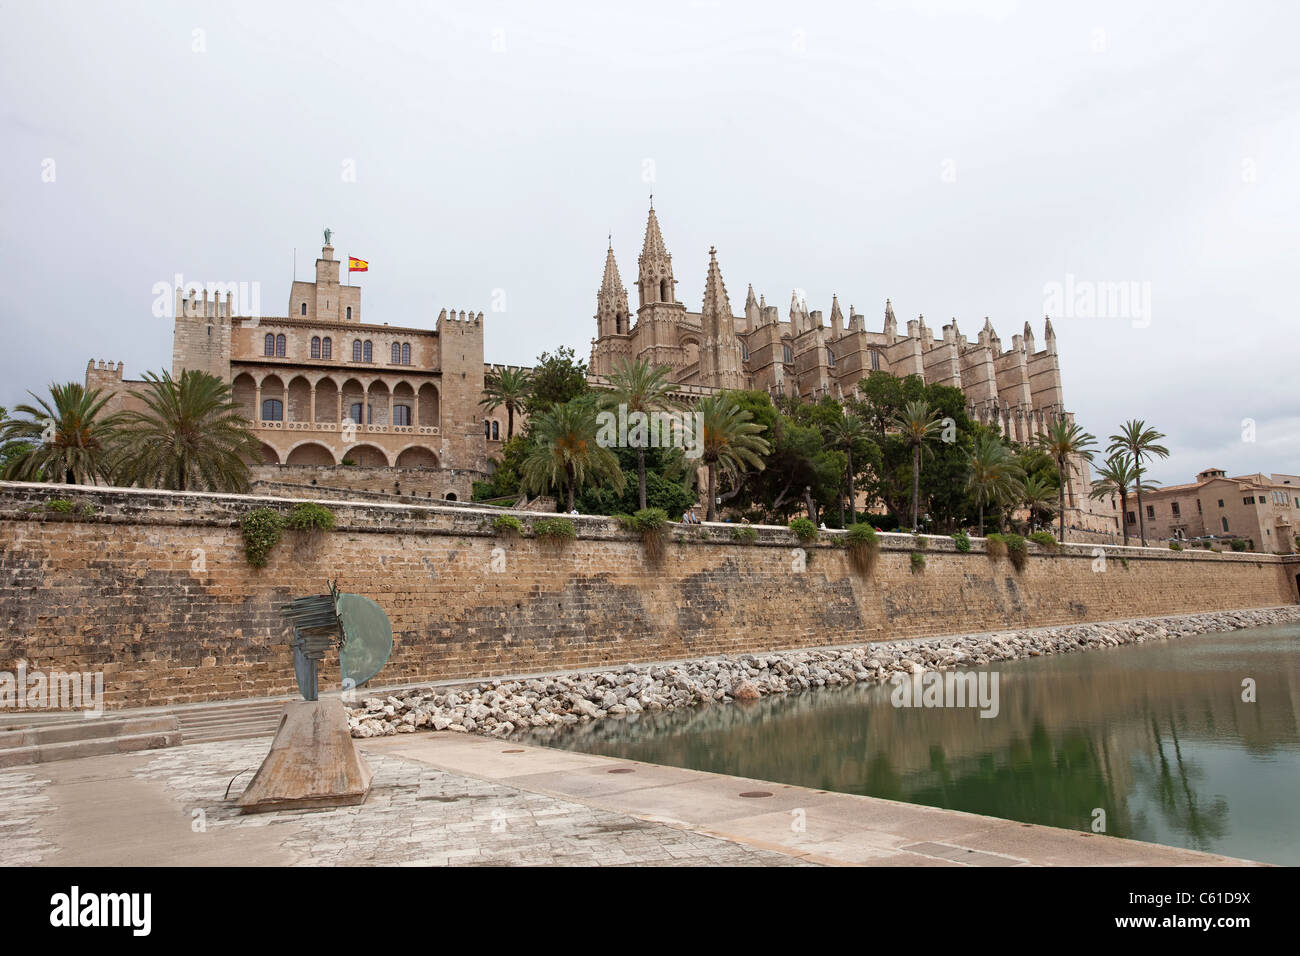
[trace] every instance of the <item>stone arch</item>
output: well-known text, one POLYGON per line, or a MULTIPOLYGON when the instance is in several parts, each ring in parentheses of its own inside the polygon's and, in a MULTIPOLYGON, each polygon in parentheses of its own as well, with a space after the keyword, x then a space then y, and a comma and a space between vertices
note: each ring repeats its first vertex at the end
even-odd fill
POLYGON ((338 421, 338 397, 339 391, 336 383, 330 376, 323 376, 316 382, 316 412, 315 421, 322 423, 332 423, 338 421))
POLYGON ((260 445, 261 463, 269 465, 278 465, 281 463, 279 454, 273 447, 263 441, 260 445))
POLYGON ((385 452, 377 446, 366 443, 362 443, 353 446, 344 453, 343 459, 350 459, 359 466, 370 467, 390 467, 390 463, 385 452))
POLYGON ((402 449, 396 458, 396 467, 408 469, 435 469, 439 467, 439 461, 437 455, 424 445, 411 445, 402 449))
POLYGON ((681 346, 684 352, 684 363, 688 366, 699 362, 699 350, 700 346, 698 338, 691 336, 686 336, 681 341, 681 346))
POLYGON ((333 453, 323 444, 313 441, 305 441, 293 445, 285 459, 285 465, 336 465, 333 453))
POLYGON ((366 424, 365 407, 366 399, 365 388, 357 378, 348 378, 341 387, 342 397, 342 413, 345 418, 352 417, 353 424, 360 425, 366 424), (360 418, 352 414, 352 408, 354 404, 362 405, 360 418))
POLYGON ((299 375, 290 380, 288 388, 288 401, 285 411, 285 421, 304 422, 311 420, 311 385, 306 377, 299 375))
POLYGON ((443 496, 443 500, 452 501, 457 501, 458 499, 457 493, 453 490, 447 490, 443 496))
POLYGON ((419 387, 417 395, 418 411, 418 419, 421 426, 432 426, 436 427, 440 425, 440 395, 437 386, 429 381, 419 387))
POLYGON ((239 405, 241 414, 246 418, 252 421, 256 421, 255 405, 256 401, 256 384, 252 376, 245 372, 236 376, 232 384, 232 393, 234 401, 239 405))
POLYGON ((386 426, 390 424, 389 419, 389 398, 391 393, 388 383, 380 379, 375 379, 369 383, 366 389, 366 399, 370 406, 370 424, 386 426))
POLYGON ((393 425, 414 425, 415 417, 417 410, 414 390, 410 384, 403 380, 395 384, 392 391, 393 399, 393 425), (406 408, 405 421, 399 408, 404 406, 406 408))

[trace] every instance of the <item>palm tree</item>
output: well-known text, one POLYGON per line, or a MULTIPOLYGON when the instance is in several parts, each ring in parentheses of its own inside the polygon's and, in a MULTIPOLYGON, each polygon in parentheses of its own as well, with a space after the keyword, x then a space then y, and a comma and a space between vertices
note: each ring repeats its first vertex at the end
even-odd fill
MULTIPOLYGON (((659 411, 679 408, 681 404, 672 398, 672 385, 667 379, 672 370, 668 365, 654 365, 647 360, 639 359, 634 362, 624 359, 608 378, 613 389, 606 394, 605 405, 615 408, 624 406, 629 417, 637 411, 646 415, 659 411)), ((636 444, 637 455, 639 508, 647 508, 645 462, 645 441, 636 444)))
POLYGON ((1120 432, 1109 437, 1108 453, 1125 452, 1131 457, 1135 471, 1138 519, 1142 546, 1146 546, 1145 530, 1142 499, 1142 476, 1144 472, 1143 463, 1144 458, 1167 458, 1170 453, 1167 447, 1157 444, 1165 435, 1147 426, 1142 420, 1130 420, 1121 427, 1120 432))
MULTIPOLYGON (((1121 510, 1120 521, 1123 533, 1123 544, 1127 547, 1129 536, 1127 526, 1127 501, 1130 493, 1135 491, 1139 483, 1139 474, 1131 456, 1126 452, 1114 452, 1107 458, 1105 463, 1096 469, 1097 479, 1093 482, 1089 497, 1098 499, 1116 495, 1120 498, 1121 510)), ((1142 482, 1144 491, 1154 491, 1155 482, 1142 482)))
POLYGON ((0 429, 0 439, 10 452, 17 451, 5 466, 2 477, 10 480, 44 481, 56 478, 69 484, 112 480, 112 456, 121 414, 101 414, 112 395, 101 396, 101 389, 86 390, 81 383, 72 382, 62 385, 51 384, 49 402, 30 392, 37 405, 17 405, 13 411, 29 419, 7 419, 0 429))
POLYGON ((716 485, 718 472, 735 477, 750 467, 761 471, 765 466, 761 456, 771 451, 768 442, 759 435, 764 426, 752 421, 752 413, 736 404, 724 393, 717 393, 701 400, 696 407, 702 421, 701 459, 708 470, 708 498, 706 514, 706 521, 716 521, 716 485))
POLYGON ((500 370, 492 369, 485 378, 484 387, 485 398, 478 403, 490 412, 503 405, 507 412, 507 442, 513 437, 513 421, 515 413, 523 410, 531 389, 530 373, 526 370, 507 367, 500 370))
POLYGON ((585 395, 552 406, 531 419, 533 438, 520 466, 521 487, 525 492, 542 493, 553 487, 563 487, 567 490, 568 512, 573 509, 576 490, 589 482, 607 481, 620 494, 625 484, 617 456, 597 442, 596 400, 593 396, 585 395))
POLYGON ((902 432, 902 437, 911 446, 913 455, 912 530, 916 532, 918 528, 919 483, 921 454, 926 442, 940 429, 943 420, 937 410, 932 410, 928 402, 923 399, 907 403, 901 411, 892 419, 892 424, 902 432))
POLYGON ((1080 459, 1092 461, 1094 452, 1090 447, 1096 443, 1095 436, 1082 430, 1079 426, 1065 418, 1060 418, 1035 437, 1035 443, 1052 457, 1057 466, 1059 481, 1059 541, 1065 542, 1065 489, 1070 476, 1076 469, 1076 462, 1080 459))
POLYGON ((970 456, 967 489, 972 492, 977 503, 979 516, 979 536, 984 537, 984 514, 986 505, 1013 501, 1019 493, 1023 474, 1012 452, 995 434, 984 433, 977 436, 970 456))
MULTIPOLYGON (((847 456, 846 476, 849 500, 850 523, 856 522, 853 452, 854 445, 868 437, 868 428, 862 419, 850 412, 846 412, 831 422, 828 431, 831 447, 844 449, 847 456)), ((841 525, 844 525, 843 516, 841 512, 841 525)))
POLYGON ((246 492, 249 487, 249 461, 260 461, 260 443, 250 430, 252 425, 234 399, 230 386, 213 374, 187 368, 176 381, 166 370, 159 376, 151 372, 144 373, 144 386, 136 393, 147 407, 124 413, 118 472, 123 479, 144 487, 157 487, 180 491, 190 490, 246 492))
POLYGON ((1043 474, 1027 476, 1020 484, 1015 497, 1019 504, 1027 508, 1029 522, 1032 526, 1035 511, 1045 512, 1049 515, 1056 510, 1059 487, 1059 483, 1055 484, 1043 474))

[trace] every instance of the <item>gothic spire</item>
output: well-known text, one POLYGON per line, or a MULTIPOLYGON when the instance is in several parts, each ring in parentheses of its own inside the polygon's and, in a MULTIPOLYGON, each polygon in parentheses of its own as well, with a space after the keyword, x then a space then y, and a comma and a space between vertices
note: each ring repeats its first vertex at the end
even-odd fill
MULTIPOLYGON (((732 315, 725 287, 716 258, 716 249, 712 246, 709 251, 710 257, 706 281, 702 311, 703 316, 717 316, 729 321, 732 315)), ((752 300, 752 286, 749 293, 752 300)))

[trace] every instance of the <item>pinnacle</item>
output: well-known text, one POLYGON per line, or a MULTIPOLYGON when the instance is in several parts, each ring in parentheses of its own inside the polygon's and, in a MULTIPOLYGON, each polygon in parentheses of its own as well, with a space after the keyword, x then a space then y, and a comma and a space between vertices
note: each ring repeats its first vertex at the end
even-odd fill
POLYGON ((702 314, 715 314, 729 318, 732 314, 724 283, 716 257, 716 249, 711 247, 710 252, 710 261, 707 274, 703 301, 702 314))
POLYGON ((601 289, 602 293, 612 292, 619 295, 624 291, 612 247, 607 250, 603 279, 601 289))
POLYGON ((652 205, 649 212, 641 257, 653 259, 667 259, 668 255, 656 215, 652 205))

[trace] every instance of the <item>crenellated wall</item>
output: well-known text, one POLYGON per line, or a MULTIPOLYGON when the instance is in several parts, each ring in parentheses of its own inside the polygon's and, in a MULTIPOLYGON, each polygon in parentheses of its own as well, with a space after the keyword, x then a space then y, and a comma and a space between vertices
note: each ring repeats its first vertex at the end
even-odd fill
MULTIPOLYGON (((1293 603, 1300 559, 1269 555, 1219 554, 1115 547, 1067 546, 1058 554, 1034 553, 1021 571, 982 552, 958 553, 950 538, 927 538, 924 570, 913 571, 910 535, 883 535, 880 553, 868 574, 854 570, 846 551, 826 542, 802 548, 786 528, 761 528, 753 545, 732 539, 737 526, 673 526, 661 559, 653 561, 642 541, 603 517, 574 517, 579 537, 563 544, 493 533, 497 509, 333 502, 337 529, 313 535, 287 531, 264 569, 254 570, 246 560, 238 521, 253 507, 291 508, 287 499, 0 483, 0 670, 13 671, 21 658, 30 670, 103 671, 108 705, 114 708, 291 693, 294 685, 281 605, 292 596, 322 592, 329 578, 382 604, 394 624, 396 650, 378 680, 385 684, 605 666, 644 661, 1293 603), (95 509, 91 515, 50 510, 46 504, 59 497, 95 509)), ((526 525, 544 516, 519 512, 526 525)), ((326 662, 326 686, 338 669, 326 662)))

